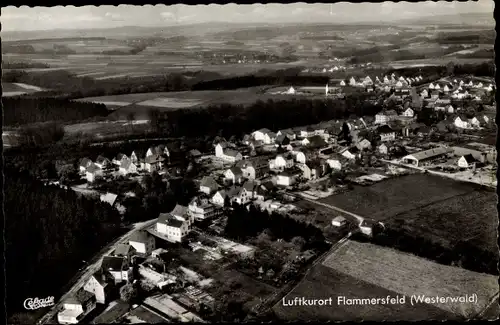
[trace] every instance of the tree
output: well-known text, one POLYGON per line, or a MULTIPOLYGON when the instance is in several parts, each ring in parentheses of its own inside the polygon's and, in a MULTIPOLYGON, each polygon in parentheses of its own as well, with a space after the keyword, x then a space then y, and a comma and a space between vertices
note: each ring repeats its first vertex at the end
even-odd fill
POLYGON ((306 243, 305 239, 304 238, 300 236, 295 236, 297 237, 293 237, 291 241, 293 245, 297 247, 299 250, 303 250, 302 249, 306 243))
POLYGON ((134 285, 130 283, 126 284, 120 288, 120 299, 125 302, 129 303, 133 302, 134 299, 137 298, 138 292, 134 285))

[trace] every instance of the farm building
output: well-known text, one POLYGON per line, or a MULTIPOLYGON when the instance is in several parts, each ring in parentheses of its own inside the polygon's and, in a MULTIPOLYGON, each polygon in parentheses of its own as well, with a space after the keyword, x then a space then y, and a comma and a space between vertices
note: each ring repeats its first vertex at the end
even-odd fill
POLYGON ((333 226, 338 227, 342 227, 346 225, 347 224, 347 220, 343 217, 342 216, 338 216, 334 218, 331 223, 332 223, 333 226))
POLYGON ((434 160, 444 157, 453 152, 453 149, 449 148, 440 147, 438 148, 434 148, 419 152, 408 155, 402 158, 401 160, 403 163, 410 164, 416 166, 424 165, 434 160))
POLYGON ((470 168, 474 169, 478 161, 470 154, 468 154, 460 157, 457 162, 458 167, 463 168, 470 168))

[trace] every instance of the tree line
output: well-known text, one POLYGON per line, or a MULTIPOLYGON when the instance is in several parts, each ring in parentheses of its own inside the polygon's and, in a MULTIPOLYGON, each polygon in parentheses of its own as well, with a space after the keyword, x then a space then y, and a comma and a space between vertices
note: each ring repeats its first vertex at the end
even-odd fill
POLYGON ((98 116, 107 116, 109 112, 104 104, 80 102, 64 99, 46 98, 2 97, 4 120, 4 125, 13 126, 34 123, 52 121, 62 121, 66 122, 79 121, 98 116))
POLYGON ((174 137, 187 136, 185 137, 218 136, 228 137, 233 135, 238 136, 262 128, 268 128, 275 131, 282 129, 305 125, 315 124, 323 121, 347 118, 352 115, 359 117, 369 115, 373 116, 382 110, 381 106, 367 101, 364 94, 357 94, 344 99, 319 99, 315 100, 307 99, 279 100, 258 101, 248 106, 227 104, 213 105, 201 109, 179 110, 168 112, 150 111, 151 126, 159 133, 174 137))
POLYGON ((282 239, 286 241, 290 241, 295 237, 302 237, 308 244, 323 242, 324 238, 322 231, 311 224, 307 224, 287 216, 276 213, 269 213, 266 211, 261 211, 252 205, 247 209, 239 205, 235 205, 232 211, 228 214, 227 223, 224 230, 225 235, 230 238, 240 241, 244 241, 250 238, 257 236, 268 228, 274 239, 282 239))
POLYGON ((359 234, 353 235, 352 239, 360 241, 369 241, 377 245, 394 248, 401 251, 432 260, 440 264, 455 266, 481 273, 485 273, 495 275, 499 275, 497 266, 498 260, 498 256, 490 251, 476 246, 466 241, 461 241, 457 244, 450 247, 421 235, 415 234, 400 228, 386 226, 386 228, 375 233, 373 237, 369 239, 359 234))
POLYGON ((102 247, 120 233, 120 217, 117 211, 108 204, 81 196, 72 191, 67 191, 56 186, 46 186, 26 172, 6 168, 4 173, 5 181, 4 201, 5 221, 5 243, 7 303, 7 310, 12 313, 22 308, 22 303, 26 297, 41 297, 54 295, 58 299, 59 290, 74 274, 81 265, 82 261, 88 259, 102 247))

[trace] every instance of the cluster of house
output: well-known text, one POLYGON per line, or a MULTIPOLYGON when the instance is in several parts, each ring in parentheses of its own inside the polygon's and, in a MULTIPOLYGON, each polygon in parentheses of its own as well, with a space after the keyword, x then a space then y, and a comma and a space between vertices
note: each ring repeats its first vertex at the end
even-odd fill
MULTIPOLYGON (((156 248, 155 237, 143 229, 132 234, 127 243, 119 244, 111 254, 103 257, 100 268, 95 272, 75 294, 63 302, 63 309, 58 314, 58 323, 63 324, 74 324, 78 323, 96 308, 96 304, 106 305, 111 301, 113 296, 120 287, 135 280, 134 276, 133 267, 138 258, 146 258, 138 267, 138 274, 141 280, 156 288, 161 289, 168 285, 184 282, 175 272, 166 272, 164 261, 168 251, 162 248, 156 248), (147 258, 152 258, 156 263, 147 258)), ((176 320, 187 320, 203 321, 197 315, 187 311, 178 315, 169 314, 168 309, 164 313, 166 317, 176 320)), ((195 288, 189 287, 185 295, 193 302, 199 301, 206 302, 214 299, 209 296, 198 297, 192 292, 195 288)), ((155 297, 146 299, 145 305, 150 300, 155 301, 155 297)))
POLYGON ((467 83, 462 80, 459 81, 454 78, 453 82, 442 83, 430 83, 427 88, 423 89, 420 94, 422 98, 427 100, 429 106, 436 106, 436 109, 444 110, 443 104, 449 104, 452 99, 460 100, 470 98, 477 101, 481 101, 481 92, 489 92, 493 91, 493 85, 489 84, 487 87, 480 82, 476 85, 471 81, 467 83))
POLYGON ((495 148, 483 144, 473 143, 468 144, 459 146, 441 146, 409 154, 401 158, 401 162, 407 164, 417 167, 423 167, 431 165, 438 161, 443 161, 447 162, 450 160, 454 162, 459 169, 475 169, 478 165, 493 164, 496 162, 496 152, 495 148))
MULTIPOLYGON (((349 86, 358 87, 365 87, 376 86, 384 89, 389 92, 392 87, 399 88, 410 87, 414 83, 423 80, 422 76, 404 78, 402 75, 398 78, 394 73, 389 77, 385 75, 381 81, 377 75, 374 82, 370 76, 367 76, 363 79, 358 81, 355 77, 351 77, 348 82, 349 86)), ((340 81, 340 86, 346 86, 347 84, 345 80, 340 81)))
POLYGON ((150 172, 159 171, 164 167, 170 156, 168 148, 162 144, 148 149, 144 157, 144 158, 139 159, 134 150, 129 157, 122 153, 119 154, 111 160, 101 155, 94 162, 88 158, 81 159, 79 166, 79 171, 81 175, 85 175, 88 182, 94 182, 96 178, 101 177, 113 167, 118 167, 119 174, 124 175, 135 174, 141 171, 150 172))

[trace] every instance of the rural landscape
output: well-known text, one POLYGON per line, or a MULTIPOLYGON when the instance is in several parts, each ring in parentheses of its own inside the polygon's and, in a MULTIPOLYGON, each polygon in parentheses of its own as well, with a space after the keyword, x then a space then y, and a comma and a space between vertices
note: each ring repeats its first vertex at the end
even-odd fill
POLYGON ((6 284, 8 324, 73 324, 210 322, 497 320, 499 315, 496 99, 493 0, 471 2, 276 4, 188 6, 2 7, 2 81, 6 284))

